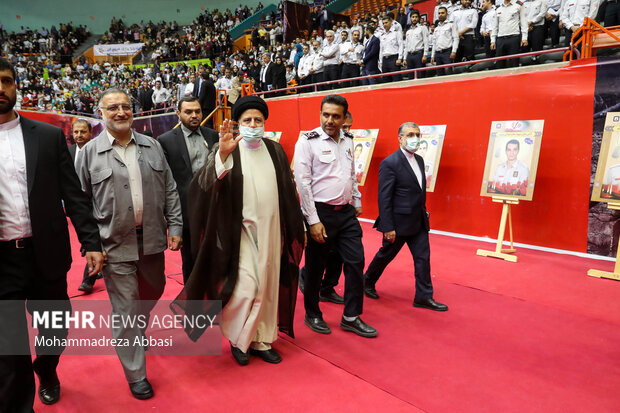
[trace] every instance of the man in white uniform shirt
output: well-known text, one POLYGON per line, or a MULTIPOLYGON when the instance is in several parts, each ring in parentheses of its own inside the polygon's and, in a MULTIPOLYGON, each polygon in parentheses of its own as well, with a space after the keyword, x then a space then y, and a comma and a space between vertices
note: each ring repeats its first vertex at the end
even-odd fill
MULTIPOLYGON (((427 27, 419 23, 419 12, 414 11, 410 13, 411 26, 406 34, 404 58, 405 58, 407 69, 414 69, 424 67, 427 61, 427 56, 429 49, 429 45, 428 38, 429 36, 427 27)), ((425 74, 423 71, 417 73, 417 78, 423 78, 425 74)), ((413 74, 409 74, 410 79, 415 78, 413 74)))
POLYGON ((344 264, 345 285, 344 298, 344 313, 340 323, 341 328, 364 337, 376 337, 377 331, 360 319, 363 306, 363 287, 362 274, 364 266, 364 256, 361 227, 356 217, 361 213, 361 196, 358 190, 355 176, 353 152, 353 136, 341 130, 349 107, 346 99, 338 95, 328 95, 322 101, 320 114, 321 126, 303 135, 296 143, 294 162, 295 179, 301 202, 302 211, 310 230, 310 236, 305 252, 307 275, 305 280, 304 303, 306 314, 304 322, 312 331, 322 334, 330 334, 331 330, 323 318, 319 305, 319 293, 321 281, 330 249, 337 250, 344 264))
MULTIPOLYGON (((512 55, 519 53, 520 47, 526 47, 528 44, 528 24, 525 12, 525 8, 518 3, 512 3, 511 0, 504 0, 500 5, 496 7, 494 28, 496 29, 491 35, 491 50, 496 50, 496 57, 512 55)), ((519 65, 519 59, 510 59, 497 61, 496 68, 515 67, 519 65)))
POLYGON ((524 163, 517 159, 520 148, 519 140, 513 139, 506 143, 506 153, 507 161, 497 166, 492 183, 492 189, 497 193, 524 196, 526 195, 528 179, 529 179, 529 168, 524 163))
MULTIPOLYGON (((390 16, 385 16, 382 20, 384 31, 379 35, 380 45, 379 65, 383 74, 384 73, 395 72, 399 70, 402 63, 404 48, 404 44, 402 34, 396 27, 393 20, 390 16)), ((400 80, 400 75, 393 75, 380 78, 382 82, 396 81, 400 80)))
MULTIPOLYGON (((455 24, 447 20, 448 16, 447 8, 441 6, 438 11, 439 22, 434 31, 433 44, 431 55, 431 63, 439 65, 450 64, 455 60, 459 42, 459 38, 458 31, 455 24)), ((442 69, 437 69, 437 75, 452 74, 452 68, 442 69)))
MULTIPOLYGON (((310 46, 307 44, 303 44, 302 48, 303 54, 299 61, 297 68, 297 73, 300 80, 300 84, 303 85, 312 84, 312 77, 310 71, 312 68, 312 63, 314 56, 313 54, 310 54, 310 46)), ((308 92, 311 90, 308 88, 298 89, 302 92, 308 92)))
POLYGON ((584 17, 588 17, 594 19, 598 13, 599 1, 601 0, 566 0, 562 12, 560 20, 562 25, 565 29, 565 45, 566 47, 570 46, 572 35, 580 28, 584 21, 584 17))
MULTIPOLYGON (((339 44, 335 40, 335 33, 331 30, 327 30, 325 36, 325 40, 323 43, 323 47, 320 54, 324 60, 323 73, 323 81, 331 81, 339 79, 339 68, 338 64, 340 59, 340 51, 339 44)), ((327 89, 332 89, 337 85, 331 84, 324 87, 327 89)))
POLYGON ((162 83, 159 79, 155 83, 155 87, 153 91, 152 100, 154 105, 154 109, 160 109, 164 108, 170 97, 170 93, 167 88, 162 87, 162 83))
MULTIPOLYGON (((547 0, 526 0, 523 4, 524 9, 525 7, 526 18, 528 22, 528 47, 524 50, 538 51, 542 50, 543 46, 545 33, 544 32, 545 17, 547 10, 547 0)), ((536 55, 532 60, 537 60, 536 55)))
POLYGON ((464 59, 470 61, 474 59, 474 50, 475 46, 474 37, 475 32, 478 22, 478 11, 471 7, 471 0, 461 0, 462 8, 454 12, 454 23, 456 24, 459 35, 459 46, 457 50, 456 61, 461 61, 464 59))
POLYGON ((482 7, 483 14, 482 18, 482 22, 480 28, 480 34, 483 39, 484 46, 487 59, 495 55, 495 51, 490 49, 491 39, 491 33, 495 30, 494 26, 495 18, 495 0, 483 0, 482 7))
MULTIPOLYGON (((364 48, 360 41, 360 33, 357 29, 352 32, 352 37, 351 41, 347 41, 340 45, 340 54, 342 62, 342 66, 341 79, 346 79, 360 76, 360 64, 363 56, 364 48)), ((352 81, 350 82, 343 82, 343 86, 357 86, 360 81, 352 81)))

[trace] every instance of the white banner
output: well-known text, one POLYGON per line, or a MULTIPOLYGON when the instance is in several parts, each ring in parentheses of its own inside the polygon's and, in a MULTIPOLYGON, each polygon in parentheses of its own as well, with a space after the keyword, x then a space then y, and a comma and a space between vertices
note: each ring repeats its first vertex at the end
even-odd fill
POLYGON ((124 55, 133 55, 139 52, 144 45, 144 43, 132 43, 128 44, 105 44, 97 45, 93 46, 94 56, 124 55))

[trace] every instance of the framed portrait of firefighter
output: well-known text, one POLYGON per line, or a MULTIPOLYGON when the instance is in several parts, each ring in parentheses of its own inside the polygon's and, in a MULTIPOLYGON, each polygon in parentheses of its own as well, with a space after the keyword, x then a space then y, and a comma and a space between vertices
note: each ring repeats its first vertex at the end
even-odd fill
POLYGON ((436 180, 446 129, 447 125, 420 125, 420 131, 421 135, 420 139, 420 143, 416 153, 422 157, 424 161, 424 169, 426 180, 426 192, 434 192, 436 180))
POLYGON ((481 189, 481 196, 512 198, 523 200, 531 200, 533 195, 544 125, 544 120, 516 120, 512 121, 492 121, 484 174, 481 189))
POLYGON ((620 112, 610 113, 607 114, 601 145, 592 193, 591 200, 594 201, 620 204, 620 112))
POLYGON ((363 186, 365 182, 379 132, 379 129, 351 129, 350 132, 354 135, 353 144, 353 154, 356 178, 359 186, 363 186))

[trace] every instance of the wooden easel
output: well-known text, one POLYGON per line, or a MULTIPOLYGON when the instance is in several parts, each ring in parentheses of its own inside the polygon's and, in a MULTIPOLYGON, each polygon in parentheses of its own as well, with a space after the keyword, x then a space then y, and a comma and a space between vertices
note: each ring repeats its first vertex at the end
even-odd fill
POLYGON ((499 231, 495 251, 479 249, 477 251, 477 255, 486 256, 503 259, 512 262, 517 262, 517 256, 512 254, 516 252, 513 246, 513 235, 511 213, 511 205, 518 205, 519 201, 520 200, 509 197, 493 196, 492 198, 493 202, 503 203, 502 215, 501 215, 499 231), (508 221, 509 230, 510 248, 503 248, 503 244, 506 226, 506 221, 508 221))
MULTIPOLYGON (((620 241, 618 247, 616 257, 616 261, 613 272, 607 272, 599 270, 594 269, 590 269, 587 273, 587 275, 598 278, 605 278, 612 279, 620 281, 620 265, 618 261, 618 257, 620 253, 620 241)), ((611 202, 607 204, 609 209, 620 210, 620 203, 611 202)))

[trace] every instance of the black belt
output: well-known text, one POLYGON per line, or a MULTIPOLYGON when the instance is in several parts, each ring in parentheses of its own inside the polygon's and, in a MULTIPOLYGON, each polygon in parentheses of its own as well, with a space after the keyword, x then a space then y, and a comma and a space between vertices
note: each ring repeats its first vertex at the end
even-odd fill
POLYGON ((451 47, 449 48, 444 49, 440 50, 438 50, 434 53, 436 54, 440 54, 448 52, 451 52, 452 48, 451 47))
POLYGON ((515 35, 502 36, 498 36, 498 38, 503 39, 507 39, 521 36, 518 34, 513 34, 515 35))
POLYGON ((319 207, 320 207, 333 210, 335 211, 339 211, 343 209, 349 205, 350 204, 338 205, 334 205, 321 202, 315 202, 316 206, 319 207))
POLYGON ((396 54, 392 55, 391 55, 383 57, 383 60, 392 59, 397 59, 398 57, 398 55, 396 54))
POLYGON ((21 249, 32 246, 32 237, 27 237, 29 238, 24 238, 7 241, 0 241, 0 248, 4 248, 21 249))
POLYGON ((359 67, 356 63, 344 63, 345 66, 350 66, 359 67))
POLYGON ((419 50, 417 51, 415 51, 408 54, 411 56, 421 54, 423 54, 423 50, 419 50))
POLYGON ((143 232, 143 227, 141 226, 137 226, 136 229, 136 233, 138 234, 142 234, 143 232))

